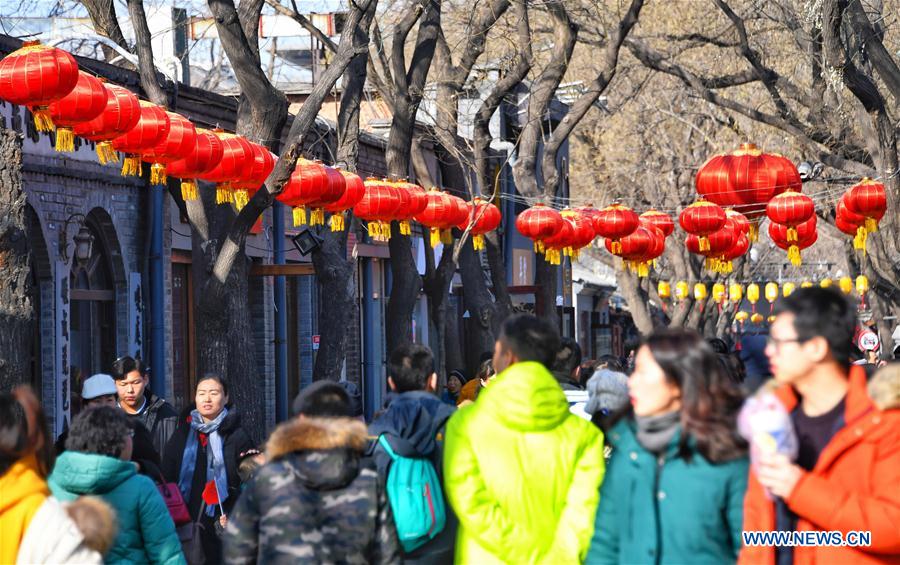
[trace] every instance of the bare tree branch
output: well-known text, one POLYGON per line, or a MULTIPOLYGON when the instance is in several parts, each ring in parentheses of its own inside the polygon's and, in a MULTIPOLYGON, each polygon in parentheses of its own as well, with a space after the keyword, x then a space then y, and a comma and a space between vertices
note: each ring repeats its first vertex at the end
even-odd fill
POLYGON ((293 9, 289 9, 281 4, 278 0, 264 0, 277 12, 293 19, 324 45, 331 52, 336 53, 338 49, 338 45, 329 37, 311 22, 307 17, 300 13, 294 0, 292 0, 293 9))

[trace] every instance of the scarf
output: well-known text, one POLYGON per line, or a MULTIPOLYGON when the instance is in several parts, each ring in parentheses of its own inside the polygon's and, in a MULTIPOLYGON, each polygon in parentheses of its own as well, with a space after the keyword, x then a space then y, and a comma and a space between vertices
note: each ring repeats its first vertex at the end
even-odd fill
POLYGON ((635 420, 637 425, 636 438, 640 445, 652 453, 657 454, 664 452, 680 427, 680 410, 662 414, 662 415, 642 417, 636 415, 635 420))
MULTIPOLYGON (((190 501, 193 479, 200 440, 198 434, 204 434, 207 440, 202 442, 208 446, 207 455, 206 484, 213 479, 216 484, 220 503, 224 503, 228 496, 228 486, 225 463, 223 456, 223 441, 218 429, 228 413, 227 407, 213 420, 206 423, 196 409, 191 412, 191 427, 189 431, 181 465, 178 482, 179 489, 185 501, 190 501)), ((206 511, 207 516, 215 516, 216 505, 208 505, 206 511)))

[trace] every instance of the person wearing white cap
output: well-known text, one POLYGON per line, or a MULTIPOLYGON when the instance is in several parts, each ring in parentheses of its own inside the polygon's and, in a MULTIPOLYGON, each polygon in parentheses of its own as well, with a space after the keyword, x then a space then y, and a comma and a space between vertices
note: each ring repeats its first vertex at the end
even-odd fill
POLYGON ((92 376, 84 381, 81 396, 85 407, 96 405, 105 405, 116 406, 117 392, 115 382, 110 375, 101 373, 92 376))

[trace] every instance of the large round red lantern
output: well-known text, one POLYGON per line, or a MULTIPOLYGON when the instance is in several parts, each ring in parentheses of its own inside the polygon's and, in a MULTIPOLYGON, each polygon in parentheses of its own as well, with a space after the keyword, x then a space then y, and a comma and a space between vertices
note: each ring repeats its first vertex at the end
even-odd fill
POLYGON ((22 47, 6 56, 0 63, 0 97, 14 104, 30 107, 34 117, 35 128, 39 131, 53 131, 54 124, 48 107, 52 103, 62 99, 74 89, 79 79, 78 65, 72 55, 62 50, 33 41, 23 43, 22 47))
POLYGON ((620 240, 634 232, 640 224, 639 216, 631 209, 618 203, 605 208, 599 212, 594 219, 594 226, 596 234, 610 241, 611 249, 614 255, 621 253, 620 240))
POLYGON ((698 193, 710 201, 721 206, 732 207, 743 214, 752 221, 751 240, 755 239, 758 219, 764 215, 766 204, 776 195, 787 190, 801 191, 802 185, 799 173, 793 163, 781 155, 764 153, 752 143, 745 143, 736 151, 731 154, 717 155, 711 158, 699 169, 695 180, 698 193))
POLYGON ((789 241, 787 232, 789 227, 774 222, 770 222, 768 230, 770 238, 777 246, 788 251, 788 258, 793 265, 800 266, 802 262, 800 251, 812 245, 817 240, 817 220, 816 216, 812 216, 809 220, 797 226, 797 241, 789 241))
POLYGON ((736 232, 749 236, 751 228, 751 225, 748 219, 741 213, 731 209, 726 209, 725 211, 727 219, 732 221, 736 232))
POLYGON ((666 238, 674 232, 674 222, 668 214, 654 210, 650 210, 640 214, 640 220, 661 230, 666 238))
POLYGON ((469 214, 464 201, 446 192, 442 192, 436 188, 433 188, 426 193, 427 202, 423 211, 414 217, 417 222, 430 229, 430 243, 433 248, 440 242, 448 245, 452 243, 452 237, 451 228, 461 223, 460 218, 469 214))
POLYGON ((467 204, 468 214, 466 220, 457 226, 461 231, 465 231, 471 225, 470 235, 472 235, 473 247, 475 251, 484 250, 484 234, 488 233, 496 229, 500 224, 502 218, 499 210, 495 205, 476 196, 472 202, 467 204))
POLYGON ((346 190, 346 178, 341 171, 333 167, 327 166, 323 166, 326 176, 325 188, 318 199, 309 203, 308 207, 312 209, 310 216, 310 225, 324 225, 326 206, 340 200, 346 190))
POLYGON ((544 241, 557 233, 562 227, 563 220, 559 212, 541 203, 538 203, 522 212, 517 216, 515 224, 518 231, 525 237, 533 240, 535 253, 544 253, 544 241))
POLYGON ((138 122, 127 132, 111 141, 115 150, 125 154, 122 171, 122 176, 141 176, 142 172, 140 154, 151 150, 164 140, 170 129, 169 119, 164 109, 158 105, 145 101, 140 101, 140 116, 138 122))
MULTIPOLYGON (((587 205, 575 208, 575 210, 584 216, 592 222, 592 224, 595 222, 601 211, 595 208, 592 203, 587 205)), ((596 228, 595 231, 596 234, 596 228)))
POLYGON ((703 252, 710 250, 709 235, 721 229, 727 221, 727 216, 722 208, 711 202, 700 200, 686 207, 679 216, 679 222, 681 226, 687 233, 698 236, 699 250, 703 252))
POLYGON ((877 231, 878 222, 882 219, 887 209, 886 191, 883 184, 865 177, 861 182, 850 188, 844 200, 848 211, 865 217, 863 227, 867 234, 877 231))
POLYGON ((74 134, 97 143, 96 152, 100 163, 105 164, 118 161, 118 157, 112 146, 112 140, 131 130, 140 118, 141 110, 140 103, 137 97, 127 89, 115 85, 103 84, 107 94, 107 103, 102 113, 92 120, 75 125, 73 129, 74 134))
POLYGON ((388 241, 391 236, 391 230, 390 223, 400 206, 400 197, 396 188, 378 179, 370 178, 365 181, 366 193, 353 210, 354 215, 364 221, 368 221, 368 235, 376 241, 388 241))
POLYGON ((239 211, 246 205, 250 197, 258 191, 274 168, 277 157, 269 151, 265 146, 251 142, 254 157, 252 164, 239 179, 232 183, 233 196, 235 207, 239 211))
POLYGON ((252 143, 242 136, 216 130, 214 134, 220 139, 223 149, 222 155, 218 162, 212 169, 197 176, 199 180, 216 183, 216 204, 233 203, 234 196, 230 185, 244 176, 246 170, 252 168, 255 157, 252 143))
POLYGON ((398 191, 401 201, 401 206, 395 219, 399 221, 399 227, 401 235, 411 235, 411 220, 421 213, 426 209, 428 202, 424 188, 416 184, 403 179, 395 182, 390 182, 398 191))
POLYGON ((307 209, 311 203, 317 202, 330 187, 327 173, 324 166, 321 162, 301 158, 297 160, 294 170, 280 194, 276 196, 277 200, 293 208, 293 226, 307 225, 308 220, 307 209))
POLYGON ((366 189, 362 179, 356 174, 349 171, 339 170, 344 177, 345 183, 345 189, 340 199, 332 203, 325 205, 325 211, 332 214, 330 221, 331 231, 343 231, 345 227, 345 219, 344 212, 351 209, 356 206, 365 195, 366 189))
POLYGON ((159 143, 148 151, 141 153, 142 160, 151 164, 150 183, 157 185, 164 185, 167 181, 166 168, 167 164, 184 158, 192 152, 196 144, 196 130, 193 124, 186 118, 174 112, 166 112, 170 125, 168 133, 159 143))
POLYGON ((788 227, 787 238, 789 242, 797 241, 797 233, 796 226, 805 222, 815 214, 815 206, 811 198, 798 192, 786 191, 772 198, 767 205, 766 210, 767 215, 771 221, 788 227))
POLYGON ((732 220, 726 220, 725 225, 720 229, 708 235, 708 242, 709 244, 707 249, 701 249, 699 236, 691 234, 686 239, 686 246, 691 253, 702 255, 706 258, 704 262, 705 268, 714 272, 720 272, 720 264, 724 255, 733 247, 739 235, 742 235, 732 220))
POLYGON ((50 104, 49 109, 51 119, 56 128, 56 136, 55 149, 59 152, 74 152, 74 139, 73 126, 95 119, 104 111, 107 103, 108 94, 101 81, 93 76, 83 71, 79 71, 78 80, 73 90, 64 97, 50 104))
POLYGON ((749 235, 745 233, 738 233, 733 246, 719 258, 719 263, 718 272, 725 275, 733 273, 733 261, 747 253, 750 247, 749 235))
POLYGON ((580 254, 580 250, 592 243, 596 236, 593 221, 578 210, 564 210, 561 214, 564 220, 572 224, 573 230, 572 242, 568 249, 563 250, 574 260, 578 260, 580 254))
POLYGON ((181 179, 181 186, 182 198, 186 201, 198 200, 198 193, 196 179, 202 175, 213 170, 222 158, 224 150, 222 140, 214 133, 205 129, 197 128, 196 133, 194 150, 184 158, 167 164, 167 173, 171 176, 181 179))
POLYGON ((618 240, 619 246, 616 246, 612 240, 606 239, 604 243, 608 251, 623 258, 628 268, 640 276, 644 276, 650 271, 647 262, 647 258, 654 249, 654 239, 662 232, 652 226, 640 224, 634 232, 618 240), (658 230, 658 234, 653 231, 658 230))

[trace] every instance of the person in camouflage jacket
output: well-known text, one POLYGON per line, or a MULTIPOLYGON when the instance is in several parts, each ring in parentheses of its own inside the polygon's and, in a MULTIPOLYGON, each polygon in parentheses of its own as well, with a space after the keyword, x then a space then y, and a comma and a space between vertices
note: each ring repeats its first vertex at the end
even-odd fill
POLYGON ((349 411, 346 392, 335 383, 321 382, 307 387, 295 403, 300 416, 280 425, 272 434, 266 446, 267 462, 247 484, 228 520, 224 538, 224 557, 226 563, 296 563, 300 562, 366 564, 400 562, 400 550, 389 502, 375 470, 363 466, 361 458, 367 442, 365 424, 346 415, 349 411))

